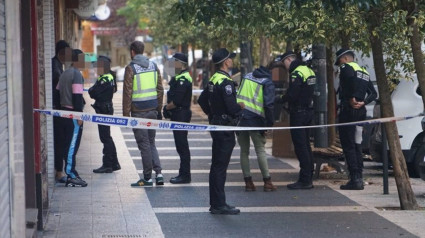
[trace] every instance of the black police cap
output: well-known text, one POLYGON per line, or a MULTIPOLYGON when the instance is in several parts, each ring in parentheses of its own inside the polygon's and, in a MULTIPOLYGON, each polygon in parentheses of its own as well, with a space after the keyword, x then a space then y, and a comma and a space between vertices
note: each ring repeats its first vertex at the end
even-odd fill
POLYGON ((287 58, 291 56, 296 56, 296 54, 292 51, 288 51, 286 52, 282 55, 277 56, 274 61, 276 62, 283 61, 287 58))
POLYGON ((339 65, 339 61, 340 57, 341 57, 346 54, 351 54, 354 58, 354 51, 351 50, 346 48, 343 48, 339 49, 336 53, 336 58, 335 65, 339 65))
POLYGON ((172 56, 172 57, 177 60, 183 63, 187 64, 188 62, 188 58, 185 54, 178 52, 176 53, 172 56))
POLYGON ((99 55, 98 57, 98 61, 102 61, 109 62, 110 64, 111 60, 109 57, 103 55, 99 55))
POLYGON ((235 53, 231 53, 225 48, 220 48, 213 53, 212 58, 214 64, 218 64, 222 62, 228 58, 233 58, 237 55, 235 53))
POLYGON ((73 49, 72 52, 72 60, 73 62, 77 62, 78 60, 78 55, 83 54, 83 51, 79 49, 73 49))

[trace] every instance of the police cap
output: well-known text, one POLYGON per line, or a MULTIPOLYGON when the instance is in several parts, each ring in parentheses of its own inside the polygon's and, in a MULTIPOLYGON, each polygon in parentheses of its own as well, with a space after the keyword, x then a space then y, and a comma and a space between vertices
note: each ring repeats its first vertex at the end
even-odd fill
POLYGON ((79 49, 73 49, 72 52, 72 60, 73 62, 77 62, 78 60, 78 55, 83 54, 83 51, 79 49))
POLYGON ((339 49, 336 53, 336 58, 335 65, 339 65, 339 61, 340 57, 341 57, 346 54, 351 54, 354 58, 354 52, 351 50, 346 48, 343 48, 339 49))
POLYGON ((174 58, 176 60, 181 62, 185 64, 188 64, 188 58, 185 54, 178 52, 176 53, 171 57, 174 58))
POLYGON ((287 58, 291 56, 296 56, 296 54, 292 51, 288 51, 286 52, 282 55, 277 56, 274 61, 276 62, 283 61, 287 58))
POLYGON ((228 58, 233 58, 237 55, 235 53, 231 53, 225 48, 220 48, 213 53, 212 58, 214 64, 218 64, 222 62, 228 58))

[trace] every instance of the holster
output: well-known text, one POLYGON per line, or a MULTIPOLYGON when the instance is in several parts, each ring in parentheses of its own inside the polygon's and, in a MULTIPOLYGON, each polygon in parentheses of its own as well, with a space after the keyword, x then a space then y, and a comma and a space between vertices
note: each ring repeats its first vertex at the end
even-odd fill
POLYGON ((98 103, 100 102, 95 102, 95 103, 91 105, 94 109, 95 109, 96 113, 101 114, 107 114, 112 115, 113 113, 113 106, 112 102, 106 102, 98 103))
POLYGON ((232 126, 238 126, 240 122, 241 118, 240 116, 234 117, 231 116, 226 114, 221 114, 223 115, 214 115, 211 120, 211 124, 215 125, 232 126))

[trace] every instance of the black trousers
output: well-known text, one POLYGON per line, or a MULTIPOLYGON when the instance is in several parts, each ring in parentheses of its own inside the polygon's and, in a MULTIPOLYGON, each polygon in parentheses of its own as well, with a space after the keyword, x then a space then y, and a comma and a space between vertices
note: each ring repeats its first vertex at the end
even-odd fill
MULTIPOLYGON (((338 127, 340 139, 341 144, 350 174, 357 173, 362 173, 363 169, 363 161, 361 143, 361 139, 357 144, 355 138, 356 130, 356 126, 355 125, 351 126, 342 126, 338 127)), ((359 121, 365 120, 366 116, 366 108, 364 107, 357 109, 352 108, 348 106, 347 107, 343 107, 339 115, 339 122, 341 123, 359 121)))
MULTIPOLYGON (((190 167, 190 162, 191 158, 188 141, 187 136, 188 138, 188 131, 183 131, 173 130, 173 133, 176 149, 180 157, 180 164, 179 175, 184 177, 191 178, 190 167)), ((186 122, 190 122, 192 113, 190 109, 173 109, 171 117, 171 121, 186 122)))
POLYGON ((213 140, 212 147, 212 160, 209 177, 210 206, 214 207, 218 207, 226 205, 226 201, 224 189, 226 179, 227 171, 233 149, 236 143, 235 140, 235 135, 233 131, 211 131, 211 136, 213 140))
POLYGON ((62 118, 54 116, 56 117, 53 117, 53 123, 54 143, 54 165, 55 169, 58 173, 63 171, 64 163, 64 147, 63 143, 64 143, 63 139, 63 135, 64 131, 60 129, 62 128, 61 127, 60 123, 61 119, 62 118))
MULTIPOLYGON (((111 136, 110 130, 110 126, 102 125, 98 125, 99 138, 103 144, 103 157, 102 161, 104 167, 108 167, 110 168, 118 164, 118 160, 117 155, 115 144, 111 136)), ((113 115, 113 108, 112 103, 104 103, 106 104, 101 104, 94 106, 96 113, 100 114, 113 115)))
POLYGON ((69 178, 73 178, 80 176, 75 168, 76 164, 76 155, 78 151, 81 139, 83 128, 83 126, 79 126, 76 119, 64 118, 60 118, 60 122, 61 130, 63 133, 63 150, 64 154, 63 155, 65 159, 65 171, 69 178))
MULTIPOLYGON (((296 155, 299 161, 300 168, 299 177, 300 182, 308 183, 312 183, 312 177, 314 169, 314 161, 310 144, 309 137, 309 129, 291 129, 290 131, 296 155)), ((290 126, 306 126, 310 125, 313 117, 313 110, 309 109, 301 110, 290 112, 290 126)))

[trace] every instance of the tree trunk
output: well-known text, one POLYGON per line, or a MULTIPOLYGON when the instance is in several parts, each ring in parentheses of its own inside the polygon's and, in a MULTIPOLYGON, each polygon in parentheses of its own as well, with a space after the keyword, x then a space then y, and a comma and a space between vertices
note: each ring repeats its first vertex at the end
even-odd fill
POLYGON ((270 54, 271 50, 270 39, 264 36, 261 36, 260 39, 260 65, 265 66, 267 66, 270 60, 270 54))
POLYGON ((412 34, 410 37, 410 41, 412 49, 414 63, 421 92, 423 103, 425 107, 425 67, 423 53, 421 49, 421 47, 422 39, 416 22, 415 22, 411 25, 412 29, 412 34))
MULTIPOLYGON (((326 51, 326 56, 327 64, 326 62, 327 74, 327 85, 328 93, 327 97, 328 107, 328 124, 334 124, 336 121, 336 95, 334 81, 334 70, 333 66, 334 64, 332 56, 333 52, 331 48, 327 46, 326 51)), ((336 139, 336 131, 335 127, 329 127, 328 130, 328 141, 329 145, 333 145, 336 139)))
MULTIPOLYGON (((398 130, 395 122, 385 123, 385 129, 387 134, 388 144, 390 151, 390 155, 392 162, 400 203, 401 210, 414 210, 419 208, 415 198, 409 179, 405 159, 401 149, 399 138, 398 130)), ((373 59, 377 81, 379 94, 381 105, 381 113, 382 117, 393 117, 394 115, 386 73, 383 52, 382 41, 378 34, 374 31, 380 26, 382 17, 380 13, 374 12, 368 16, 369 30, 369 37, 372 48, 373 59)))

